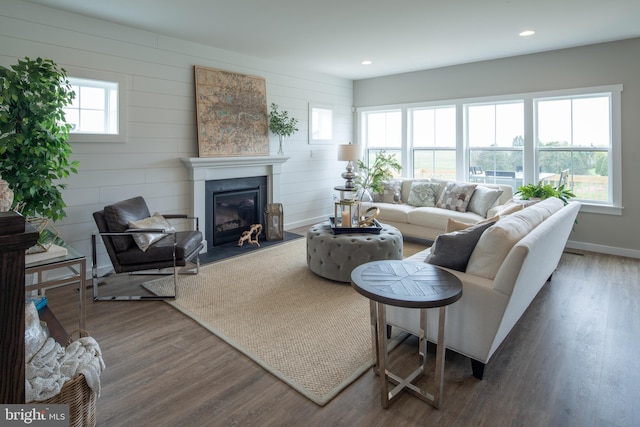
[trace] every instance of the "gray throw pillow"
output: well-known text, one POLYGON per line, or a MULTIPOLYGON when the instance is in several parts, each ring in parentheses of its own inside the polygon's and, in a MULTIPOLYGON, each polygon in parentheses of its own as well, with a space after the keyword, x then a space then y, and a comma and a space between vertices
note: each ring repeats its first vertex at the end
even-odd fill
POLYGON ((418 207, 435 207, 436 199, 440 184, 433 182, 426 182, 416 181, 411 183, 410 191, 407 204, 418 207))
POLYGON ((431 255, 427 262, 431 264, 463 272, 465 271, 470 257, 478 241, 485 230, 495 223, 495 221, 479 223, 463 230, 442 234, 437 237, 432 247, 431 255))
POLYGON ((484 217, 487 217, 487 211, 494 206, 495 203, 503 192, 503 190, 487 188, 488 187, 478 186, 473 193, 470 201, 468 205, 467 210, 475 213, 484 217))

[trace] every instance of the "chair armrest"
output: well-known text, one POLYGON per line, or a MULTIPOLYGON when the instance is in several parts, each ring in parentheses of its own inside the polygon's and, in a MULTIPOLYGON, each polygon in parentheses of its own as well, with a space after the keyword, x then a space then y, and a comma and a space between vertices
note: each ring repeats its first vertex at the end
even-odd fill
POLYGON ((130 236, 133 234, 150 234, 148 233, 165 234, 169 235, 176 233, 174 232, 165 231, 164 229, 146 228, 147 229, 129 229, 123 232, 103 232, 95 233, 92 235, 107 236, 130 236))
POLYGON ((190 219, 195 220, 195 225, 196 231, 199 231, 199 217, 190 215, 188 214, 162 214, 162 216, 166 219, 190 219))

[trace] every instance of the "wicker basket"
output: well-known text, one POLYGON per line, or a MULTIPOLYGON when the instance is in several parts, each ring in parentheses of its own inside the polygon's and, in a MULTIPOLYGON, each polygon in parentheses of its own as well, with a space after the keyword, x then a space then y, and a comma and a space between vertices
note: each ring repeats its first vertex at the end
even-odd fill
POLYGON ((63 384, 60 393, 48 399, 37 403, 50 404, 65 404, 69 406, 69 427, 94 427, 96 424, 96 409, 97 395, 87 384, 84 375, 80 374, 63 384))
MULTIPOLYGON (((47 404, 66 404, 69 408, 69 427, 94 427, 96 424, 96 413, 97 393, 90 388, 87 383, 84 375, 80 374, 70 380, 65 382, 59 394, 38 403, 47 404)), ((77 330, 68 335, 67 346, 74 340, 74 336, 89 336, 88 332, 84 330, 77 330)))

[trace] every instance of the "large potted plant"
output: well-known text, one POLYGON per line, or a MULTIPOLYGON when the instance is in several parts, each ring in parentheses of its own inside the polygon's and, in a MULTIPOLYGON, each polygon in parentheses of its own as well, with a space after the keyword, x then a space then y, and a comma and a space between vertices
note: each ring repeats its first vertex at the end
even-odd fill
POLYGON ((287 111, 278 111, 278 105, 272 102, 271 106, 271 110, 269 113, 269 130, 279 137, 279 147, 278 154, 283 156, 283 141, 284 137, 288 137, 298 131, 297 124, 298 120, 292 117, 290 118, 287 111))
POLYGON ((9 68, 0 66, 0 174, 8 183, 14 194, 14 205, 27 217, 43 217, 56 221, 66 216, 61 190, 67 186, 59 181, 73 173, 77 173, 78 161, 70 161, 71 147, 68 141, 71 126, 65 123, 63 108, 71 103, 75 96, 65 70, 57 66, 52 60, 39 58, 32 60, 28 57, 9 68))

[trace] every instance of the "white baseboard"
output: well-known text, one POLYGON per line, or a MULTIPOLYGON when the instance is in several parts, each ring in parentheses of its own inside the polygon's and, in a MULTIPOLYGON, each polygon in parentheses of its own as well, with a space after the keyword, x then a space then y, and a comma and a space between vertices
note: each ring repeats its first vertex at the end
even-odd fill
POLYGON ((316 224, 330 220, 328 215, 322 215, 324 216, 314 217, 316 218, 307 219, 300 221, 285 224, 285 230, 289 230, 297 228, 306 226, 310 226, 316 224))
POLYGON ((575 249, 588 251, 593 252, 613 255, 640 259, 640 250, 629 249, 625 248, 614 247, 603 245, 579 242, 568 240, 566 247, 571 249, 575 249))

